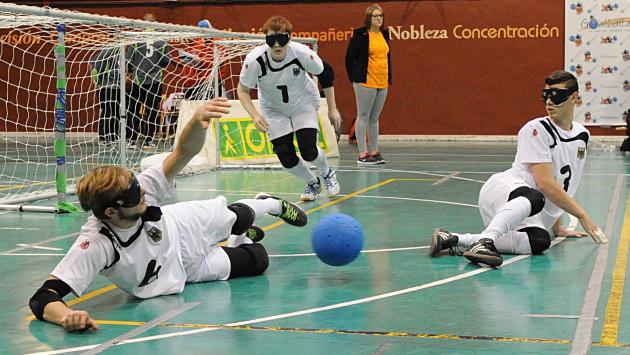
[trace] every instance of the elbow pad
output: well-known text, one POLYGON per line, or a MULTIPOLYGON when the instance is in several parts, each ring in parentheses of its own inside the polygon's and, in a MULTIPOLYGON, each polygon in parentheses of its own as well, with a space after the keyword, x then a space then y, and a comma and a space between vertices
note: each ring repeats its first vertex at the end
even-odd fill
POLYGON ((44 320, 43 316, 46 305, 52 302, 57 302, 55 301, 63 302, 62 298, 71 291, 70 287, 64 282, 60 280, 46 280, 41 288, 38 289, 29 301, 29 307, 37 319, 44 320))
POLYGON ((325 89, 333 86, 334 80, 334 72, 332 68, 328 63, 324 61, 323 64, 324 68, 321 74, 317 75, 318 78, 323 89, 325 89))

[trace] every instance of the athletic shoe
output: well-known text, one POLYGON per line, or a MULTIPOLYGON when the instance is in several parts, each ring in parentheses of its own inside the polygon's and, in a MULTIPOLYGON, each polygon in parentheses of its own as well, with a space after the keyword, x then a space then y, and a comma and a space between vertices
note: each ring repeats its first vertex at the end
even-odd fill
POLYGON ((385 164, 386 162, 387 161, 383 159, 380 153, 381 152, 376 152, 375 154, 371 154, 373 159, 375 162, 375 164, 385 164))
POLYGON ((437 257, 442 250, 448 249, 450 255, 456 256, 462 256, 463 254, 458 247, 458 236, 452 234, 446 230, 438 228, 436 228, 433 234, 429 250, 430 257, 437 257))
POLYGON ((264 230, 257 226, 253 225, 249 227, 246 233, 247 237, 255 243, 259 242, 264 238, 265 234, 264 230))
POLYGON ((299 206, 284 199, 279 197, 272 196, 266 193, 261 192, 256 195, 255 199, 263 199, 272 198, 277 200, 281 203, 282 211, 279 215, 275 214, 269 214, 275 216, 282 219, 288 224, 295 226, 302 227, 307 224, 307 215, 299 206))
POLYGON ((317 178, 317 182, 316 183, 308 184, 306 186, 303 194, 301 194, 300 199, 302 201, 314 201, 320 193, 322 189, 321 186, 319 178, 317 178))
POLYGON ((336 178, 336 173, 333 169, 329 168, 328 173, 322 177, 324 181, 324 185, 326 189, 327 193, 327 197, 331 198, 336 196, 339 194, 340 190, 340 186, 336 178))
POLYGON ((374 158, 372 155, 368 154, 366 155, 358 158, 357 161, 358 164, 368 165, 372 165, 379 164, 374 158))
POLYGON ((492 239, 487 238, 483 238, 472 244, 468 250, 462 254, 469 260, 474 263, 483 264, 487 265, 491 267, 495 267, 500 266, 503 262, 503 258, 497 250, 492 239))
POLYGON ((137 147, 136 142, 137 141, 129 141, 127 144, 127 148, 130 149, 135 149, 137 147))

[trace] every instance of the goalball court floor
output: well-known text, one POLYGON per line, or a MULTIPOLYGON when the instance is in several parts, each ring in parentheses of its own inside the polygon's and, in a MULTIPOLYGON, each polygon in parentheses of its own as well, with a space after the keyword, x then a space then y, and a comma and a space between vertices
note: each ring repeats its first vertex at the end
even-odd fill
MULTIPOLYGON (((585 353, 597 354, 630 353, 630 302, 622 302, 629 292, 624 289, 630 240, 630 159, 617 152, 590 150, 577 199, 609 238, 611 244, 597 247, 590 238, 568 239, 557 238, 542 256, 505 256, 504 266, 496 269, 481 268, 460 257, 445 255, 435 259, 428 256, 428 245, 435 226, 459 232, 480 232, 483 227, 476 205, 479 187, 493 173, 510 168, 516 143, 443 143, 382 142, 381 149, 387 165, 364 167, 356 165, 356 147, 340 142, 341 158, 332 160, 342 188, 341 195, 332 200, 322 196, 315 202, 301 204, 310 220, 305 228, 291 227, 268 215, 257 222, 267 233, 263 242, 270 255, 270 267, 263 276, 187 285, 182 294, 142 300, 132 298, 99 275, 83 298, 65 297, 71 307, 86 310, 99 322, 100 330, 66 334, 60 327, 32 319, 27 301, 72 244, 88 214, 57 214, 0 212, 1 354, 64 353, 98 350, 112 354, 388 354, 585 353), (354 216, 362 225, 365 236, 364 252, 351 264, 340 267, 326 266, 311 253, 310 233, 323 216, 340 212, 354 216)), ((297 201, 304 184, 281 170, 228 169, 195 176, 178 177, 177 201, 227 196, 229 201, 252 197, 261 190, 297 201)))

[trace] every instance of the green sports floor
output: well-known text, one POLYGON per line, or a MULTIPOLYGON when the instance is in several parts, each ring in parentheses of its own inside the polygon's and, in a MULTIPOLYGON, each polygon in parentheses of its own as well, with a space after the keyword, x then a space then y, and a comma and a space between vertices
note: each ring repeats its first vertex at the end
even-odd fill
MULTIPOLYGON (((483 226, 476 207, 479 188, 491 174, 509 168, 515 151, 515 143, 431 143, 383 142, 381 149, 388 164, 374 167, 361 167, 356 164, 356 147, 341 143, 341 159, 333 160, 343 193, 333 201, 325 197, 302 205, 310 220, 305 228, 294 228, 268 216, 257 222, 268 232, 263 242, 271 257, 269 270, 263 276, 189 285, 182 294, 145 300, 133 299, 99 276, 82 299, 65 298, 75 308, 86 310, 100 323, 100 331, 68 334, 59 327, 31 319, 27 301, 74 241, 86 217, 85 213, 58 215, 38 213, 0 212, 0 310, 0 354, 40 354, 77 353, 98 349, 110 354, 427 354, 566 354, 570 353, 611 354, 630 353, 630 302, 622 302, 630 296, 625 286, 630 232, 630 159, 616 151, 590 150, 577 199, 611 240, 608 246, 596 246, 590 238, 554 240, 551 248, 540 256, 507 256, 504 265, 497 269, 480 268, 457 256, 428 257, 428 243, 435 226, 461 232, 479 232, 483 226), (337 211, 354 216, 363 226, 365 241, 363 253, 350 265, 339 267, 326 266, 311 253, 310 233, 321 218, 337 211)), ((231 202, 264 191, 297 201, 303 184, 282 170, 220 170, 202 175, 178 178, 178 201, 226 195, 231 202)), ((575 226, 567 217, 564 224, 575 226)))

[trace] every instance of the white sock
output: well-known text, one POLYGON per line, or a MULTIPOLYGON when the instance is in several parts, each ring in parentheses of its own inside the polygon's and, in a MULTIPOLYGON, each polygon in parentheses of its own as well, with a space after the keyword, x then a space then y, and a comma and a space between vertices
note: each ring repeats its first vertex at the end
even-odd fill
POLYGON ((489 238, 495 241, 501 236, 515 229, 531 212, 531 204, 529 200, 522 196, 513 199, 508 202, 498 211, 484 231, 481 234, 483 238, 489 238))
POLYGON ((469 248, 473 243, 482 238, 483 237, 479 234, 475 234, 465 233, 467 234, 451 233, 458 236, 458 246, 462 248, 469 248))
POLYGON ((307 183, 311 183, 317 181, 317 177, 313 174, 307 165, 304 160, 298 157, 299 161, 297 165, 293 167, 286 170, 290 173, 299 178, 307 182, 307 183))
POLYGON ((317 148, 318 152, 317 158, 310 163, 312 163, 316 166, 322 176, 327 174, 329 169, 329 165, 328 165, 326 156, 324 151, 318 146, 317 148))
POLYGON ((246 237, 245 233, 241 235, 230 235, 230 236, 227 241, 227 247, 231 248, 235 248, 243 244, 253 244, 253 241, 247 237, 246 237))
POLYGON ((248 206, 254 210, 255 214, 255 219, 268 213, 277 215, 282 213, 282 207, 280 201, 274 198, 268 198, 266 199, 242 199, 237 201, 238 203, 242 203, 248 206))
POLYGON ((531 254, 531 248, 529 238, 526 232, 511 231, 495 239, 495 246, 500 253, 515 254, 531 254))

